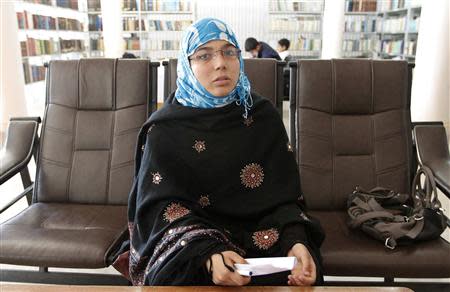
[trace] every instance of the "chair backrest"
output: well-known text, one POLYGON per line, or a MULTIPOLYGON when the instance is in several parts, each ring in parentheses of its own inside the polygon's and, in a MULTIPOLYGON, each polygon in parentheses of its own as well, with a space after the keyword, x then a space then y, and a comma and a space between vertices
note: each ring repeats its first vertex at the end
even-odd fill
POLYGON ((415 141, 417 149, 417 155, 420 163, 430 167, 434 162, 441 161, 449 161, 450 157, 448 141, 445 128, 442 123, 437 122, 433 124, 419 124, 415 126, 413 130, 414 136, 415 141))
POLYGON ((132 181, 134 166, 134 155, 138 131, 147 117, 153 110, 152 105, 156 103, 155 89, 151 88, 152 80, 156 76, 149 60, 135 59, 82 59, 66 61, 51 61, 48 66, 46 106, 41 136, 41 145, 38 159, 33 201, 100 204, 127 204, 128 196, 132 181))
MULTIPOLYGON (((244 70, 251 84, 252 90, 267 98, 280 110, 283 97, 283 70, 284 62, 280 62, 274 59, 244 59, 244 70)), ((177 75, 177 59, 171 59, 162 63, 165 67, 164 80, 164 98, 166 99, 171 93, 175 91, 177 87, 176 83, 177 75)))
POLYGON ((177 86, 176 82, 177 76, 177 59, 170 59, 167 61, 163 61, 164 71, 164 101, 168 98, 170 94, 176 90, 177 86))
POLYGON ((407 62, 360 59, 336 59, 332 60, 299 60, 291 74, 296 82, 292 87, 291 98, 295 98, 294 123, 290 126, 295 128, 294 137, 303 195, 309 208, 314 210, 342 210, 346 208, 347 197, 357 185, 367 189, 380 186, 402 192, 409 192, 410 188, 411 148, 411 132, 409 74, 407 62))

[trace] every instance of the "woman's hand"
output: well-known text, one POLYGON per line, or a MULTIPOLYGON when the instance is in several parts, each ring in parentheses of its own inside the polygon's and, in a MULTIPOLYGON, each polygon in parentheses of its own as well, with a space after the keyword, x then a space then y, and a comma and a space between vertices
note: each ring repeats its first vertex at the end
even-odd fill
POLYGON ((235 271, 234 272, 227 268, 225 264, 234 269, 234 264, 237 263, 241 264, 245 264, 247 262, 240 255, 235 252, 231 251, 222 252, 223 257, 219 254, 213 254, 206 264, 208 269, 211 267, 212 273, 212 280, 216 285, 231 286, 241 286, 245 285, 249 283, 252 277, 243 276, 235 271))
POLYGON ((295 256, 298 262, 288 277, 288 285, 305 286, 310 286, 314 284, 316 280, 316 266, 314 261, 311 255, 308 250, 303 244, 297 243, 292 247, 288 253, 288 256, 295 256))

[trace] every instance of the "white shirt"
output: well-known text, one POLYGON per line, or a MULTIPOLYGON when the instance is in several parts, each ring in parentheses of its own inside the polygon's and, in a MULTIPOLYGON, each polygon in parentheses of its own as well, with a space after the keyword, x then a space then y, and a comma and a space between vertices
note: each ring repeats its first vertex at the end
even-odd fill
POLYGON ((285 60, 285 59, 289 54, 290 56, 290 54, 289 50, 285 50, 287 51, 279 52, 278 51, 279 57, 280 55, 281 60, 285 60))

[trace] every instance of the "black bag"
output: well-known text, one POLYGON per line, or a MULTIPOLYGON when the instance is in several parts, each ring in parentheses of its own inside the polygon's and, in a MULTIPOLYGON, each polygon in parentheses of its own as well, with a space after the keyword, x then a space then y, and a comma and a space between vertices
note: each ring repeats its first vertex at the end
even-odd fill
POLYGON ((378 187, 369 191, 365 191, 357 186, 354 191, 349 197, 347 204, 348 209, 348 213, 350 217, 349 226, 355 229, 360 229, 374 238, 383 242, 386 247, 393 250, 397 245, 402 245, 424 240, 428 240, 438 238, 446 228, 447 219, 444 214, 437 196, 437 190, 433 175, 430 169, 425 166, 421 166, 418 170, 413 180, 411 195, 398 193, 394 191, 378 187), (421 176, 424 176, 424 185, 421 184, 421 176))

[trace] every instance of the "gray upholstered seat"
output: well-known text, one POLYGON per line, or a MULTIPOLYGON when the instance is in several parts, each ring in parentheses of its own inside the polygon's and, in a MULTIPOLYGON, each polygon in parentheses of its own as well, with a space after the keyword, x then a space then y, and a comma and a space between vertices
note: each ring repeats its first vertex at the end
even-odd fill
POLYGON ((127 203, 134 172, 134 156, 138 131, 151 112, 156 89, 151 87, 151 79, 156 77, 148 60, 116 59, 83 59, 70 61, 53 61, 49 63, 47 77, 47 100, 42 128, 33 197, 33 204, 16 216, 1 224, 0 253, 0 263, 44 267, 83 268, 101 268, 111 265, 111 257, 118 249, 127 235, 127 203))
POLYGON ((421 124, 415 126, 413 131, 417 149, 417 154, 420 163, 430 167, 433 172, 435 179, 440 190, 450 197, 450 156, 447 137, 445 129, 442 124, 429 125, 421 124))
POLYGON ((346 202, 348 196, 354 189, 358 185, 366 189, 381 186, 400 192, 410 192, 412 168, 411 164, 412 150, 410 104, 410 89, 408 65, 405 61, 391 61, 359 59, 337 59, 333 60, 299 60, 292 69, 295 81, 292 99, 293 103, 292 137, 296 142, 296 151, 299 167, 303 195, 312 215, 320 220, 326 233, 326 238, 322 248, 324 274, 330 276, 357 276, 394 278, 398 277, 415 278, 433 278, 450 277, 450 244, 441 239, 401 247, 391 250, 359 231, 349 229, 347 225, 346 202))

